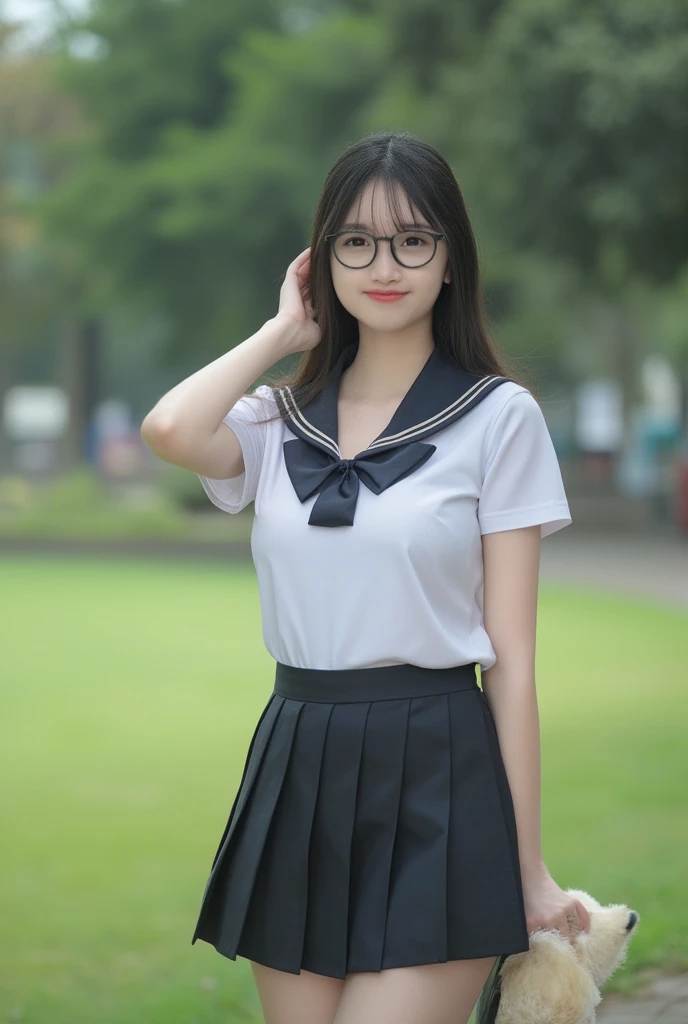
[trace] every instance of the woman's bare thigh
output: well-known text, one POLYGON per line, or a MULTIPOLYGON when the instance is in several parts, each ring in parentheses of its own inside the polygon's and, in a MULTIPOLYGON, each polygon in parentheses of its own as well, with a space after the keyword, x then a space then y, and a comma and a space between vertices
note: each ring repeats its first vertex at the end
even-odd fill
POLYGON ((347 975, 333 1024, 466 1024, 497 957, 475 959, 389 969, 374 973, 356 973, 347 975))
POLYGON ((250 961, 263 1013, 265 1024, 333 1024, 345 980, 320 975, 304 970, 296 975, 250 961))

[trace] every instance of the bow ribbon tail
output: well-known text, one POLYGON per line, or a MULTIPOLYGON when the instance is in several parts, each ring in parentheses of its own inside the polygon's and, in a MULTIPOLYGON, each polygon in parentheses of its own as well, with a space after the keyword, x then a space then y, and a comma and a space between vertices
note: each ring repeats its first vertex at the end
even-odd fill
POLYGON ((355 510, 359 491, 359 478, 352 466, 343 470, 339 478, 334 478, 327 482, 318 496, 312 508, 308 521, 309 525, 315 525, 328 527, 353 526, 355 510))

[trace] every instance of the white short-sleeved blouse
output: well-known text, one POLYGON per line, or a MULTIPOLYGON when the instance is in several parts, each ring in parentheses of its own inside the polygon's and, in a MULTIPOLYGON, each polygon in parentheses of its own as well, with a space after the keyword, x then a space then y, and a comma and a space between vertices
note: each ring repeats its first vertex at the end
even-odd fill
POLYGON ((483 585, 482 534, 540 524, 542 538, 572 523, 557 456, 540 405, 526 388, 507 380, 484 397, 475 408, 430 438, 437 451, 418 469, 377 495, 361 485, 353 525, 332 529, 307 524, 316 495, 301 503, 286 470, 282 444, 295 436, 282 419, 256 425, 253 419, 278 411, 268 384, 241 398, 223 420, 235 433, 242 448, 246 472, 232 479, 199 478, 212 503, 231 514, 256 501, 251 546, 259 587, 264 643, 272 657, 287 665, 320 669, 343 669, 409 663, 427 667, 446 667, 475 662, 488 670, 497 658, 482 621, 483 585))

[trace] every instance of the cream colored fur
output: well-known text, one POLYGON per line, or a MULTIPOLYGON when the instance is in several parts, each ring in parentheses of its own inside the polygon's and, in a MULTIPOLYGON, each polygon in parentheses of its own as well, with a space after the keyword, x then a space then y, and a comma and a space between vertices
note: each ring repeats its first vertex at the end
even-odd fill
POLYGON ((629 940, 635 931, 639 918, 636 912, 621 904, 602 906, 583 890, 567 889, 568 894, 581 901, 590 914, 590 932, 581 932, 573 943, 556 931, 537 930, 530 934, 530 951, 508 956, 500 971, 501 996, 495 1024, 594 1024, 596 1017, 595 1008, 601 1001, 600 989, 625 958, 629 940))

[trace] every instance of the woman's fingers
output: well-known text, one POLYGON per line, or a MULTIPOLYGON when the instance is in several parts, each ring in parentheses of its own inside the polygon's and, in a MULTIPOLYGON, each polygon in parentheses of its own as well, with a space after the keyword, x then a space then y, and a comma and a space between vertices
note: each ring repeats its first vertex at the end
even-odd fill
POLYGON ((589 931, 590 921, 589 913, 583 904, 578 900, 574 900, 566 912, 565 923, 559 929, 561 933, 572 941, 583 931, 589 931))
POLYGON ((314 311, 312 300, 310 282, 310 260, 311 248, 304 249, 289 265, 280 292, 279 312, 287 312, 301 325, 307 334, 305 348, 311 348, 321 340, 321 333, 314 319, 314 311))
POLYGON ((294 259, 290 265, 290 268, 299 269, 310 257, 310 252, 311 250, 309 246, 308 248, 304 250, 294 259))
POLYGON ((574 902, 577 912, 578 919, 582 930, 588 932, 590 927, 590 916, 588 911, 584 905, 580 900, 575 900, 574 902))

